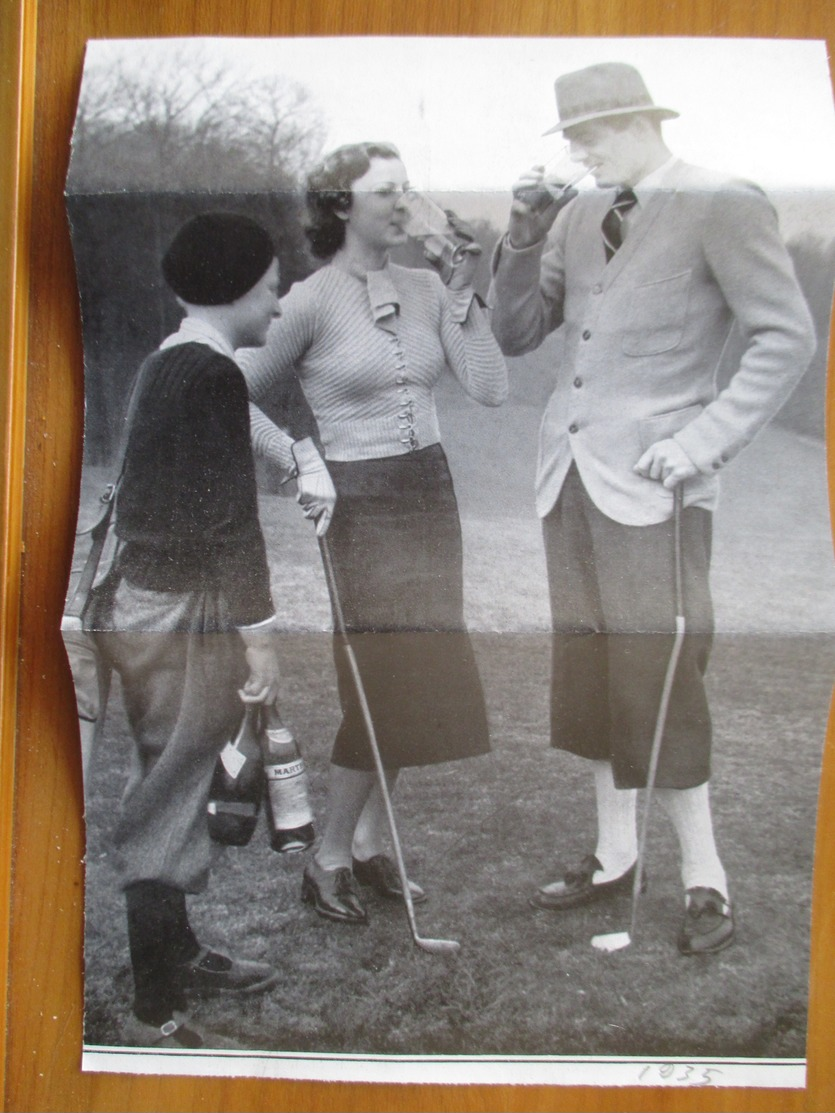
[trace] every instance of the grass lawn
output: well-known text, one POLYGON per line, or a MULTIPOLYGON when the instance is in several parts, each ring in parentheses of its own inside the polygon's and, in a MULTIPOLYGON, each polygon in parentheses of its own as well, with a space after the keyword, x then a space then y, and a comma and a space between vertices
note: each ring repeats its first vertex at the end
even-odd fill
MULTIPOLYGON (((405 772, 395 802, 409 869, 431 897, 417 912, 421 934, 462 941, 457 958, 428 956, 412 947, 402 908, 369 898, 370 924, 361 928, 324 922, 298 900, 304 856, 283 857, 270 850, 263 825, 249 847, 225 852, 206 894, 192 901, 193 920, 204 940, 277 964, 283 977, 275 990, 259 999, 205 1004, 194 1013, 201 1024, 252 1049, 396 1053, 705 1055, 791 1057, 804 1055, 814 829, 821 751, 835 661, 831 556, 821 445, 771 429, 729 470, 716 523, 715 591, 719 626, 709 677, 716 738, 712 798, 719 842, 740 920, 737 944, 713 958, 683 959, 674 948, 682 903, 674 838, 662 814, 653 816, 648 846, 649 885, 633 947, 608 956, 590 948, 592 934, 628 927, 629 899, 560 914, 533 911, 526 902, 531 889, 593 848, 594 820, 590 780, 580 761, 547 747, 548 645, 544 567, 530 489, 539 406, 526 403, 524 377, 516 379, 516 402, 500 413, 462 406, 449 394, 442 416, 465 529, 468 613, 487 695, 494 752, 474 761, 405 772)), ((284 703, 309 765, 317 817, 323 817, 327 763, 337 720, 327 601, 312 532, 290 499, 265 496, 261 509, 273 563, 275 598, 286 625, 284 703)), ((86 1042, 116 1044, 132 995, 122 903, 109 857, 108 833, 124 779, 129 743, 117 689, 88 794, 86 1042)))
MULTIPOLYGON (((633 946, 621 954, 601 955, 589 946, 592 934, 628 927, 629 899, 560 914, 533 911, 526 903, 531 889, 588 850, 594 839, 591 789, 580 761, 546 748, 547 639, 541 635, 478 636, 476 642, 490 707, 495 753, 471 762, 406 772, 397 791, 397 812, 410 870, 431 896, 417 911, 422 935, 462 940, 461 955, 447 960, 414 950, 401 908, 369 898, 370 923, 366 928, 326 923, 298 900, 304 856, 283 857, 271 851, 262 825, 250 846, 225 852, 207 894, 191 901, 195 923, 204 939, 277 964, 284 975, 277 989, 259 1000, 208 1003, 197 1014, 203 1023, 251 1048, 385 1053, 578 1054, 799 1056, 804 1053, 811 871, 823 708, 829 697, 835 650, 820 638, 723 637, 714 651, 712 693, 717 730, 714 806, 718 834, 741 923, 737 945, 713 958, 683 959, 674 948, 681 901, 673 836, 662 815, 653 817, 646 862, 650 880, 633 946)), ((87 1042, 116 1043, 131 991, 122 908, 108 858, 106 832, 117 800, 128 750, 119 700, 112 701, 110 735, 97 766, 88 816, 87 1042)), ((322 815, 329 746, 336 723, 328 636, 287 635, 286 699, 311 772, 317 813, 322 815)))

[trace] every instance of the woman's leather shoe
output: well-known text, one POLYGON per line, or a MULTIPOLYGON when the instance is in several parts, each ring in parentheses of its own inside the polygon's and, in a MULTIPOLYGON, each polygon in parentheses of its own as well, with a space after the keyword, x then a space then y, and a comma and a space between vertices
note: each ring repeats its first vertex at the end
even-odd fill
MULTIPOLYGON (((356 880, 361 884, 372 887, 379 895, 389 899, 402 900, 403 896, 399 873, 395 864, 389 857, 383 854, 378 854, 367 860, 353 859, 353 873, 356 880)), ((416 883, 408 881, 413 904, 419 904, 425 902, 427 898, 425 892, 416 883)))
POLYGON ((312 905, 317 913, 324 918, 342 922, 355 923, 367 923, 367 915, 359 899, 354 878, 350 868, 345 867, 329 870, 321 868, 314 859, 306 867, 304 871, 301 895, 303 901, 312 905))

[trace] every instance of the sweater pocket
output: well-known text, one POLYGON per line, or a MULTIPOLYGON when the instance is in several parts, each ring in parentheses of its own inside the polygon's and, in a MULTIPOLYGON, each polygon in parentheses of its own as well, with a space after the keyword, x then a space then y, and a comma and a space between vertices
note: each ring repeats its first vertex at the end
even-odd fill
POLYGON ((631 292, 628 319, 622 338, 622 352, 631 356, 644 356, 660 354, 674 349, 681 341, 686 320, 691 282, 690 269, 676 274, 639 285, 631 292))
POLYGON ((698 417, 704 408, 699 402, 682 408, 640 419, 639 425, 640 443, 642 453, 657 442, 671 437, 698 417))

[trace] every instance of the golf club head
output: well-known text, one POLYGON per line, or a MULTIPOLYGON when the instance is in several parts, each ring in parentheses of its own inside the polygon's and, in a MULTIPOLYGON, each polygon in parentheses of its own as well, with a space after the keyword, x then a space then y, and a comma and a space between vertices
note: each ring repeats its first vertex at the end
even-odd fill
POLYGON ((458 941, 448 940, 419 938, 415 935, 414 940, 417 947, 430 954, 457 954, 460 950, 461 945, 458 941))
POLYGON ((614 952, 627 948, 631 943, 630 933, 625 931, 618 932, 599 934, 592 937, 591 944, 595 949, 606 952, 614 952))

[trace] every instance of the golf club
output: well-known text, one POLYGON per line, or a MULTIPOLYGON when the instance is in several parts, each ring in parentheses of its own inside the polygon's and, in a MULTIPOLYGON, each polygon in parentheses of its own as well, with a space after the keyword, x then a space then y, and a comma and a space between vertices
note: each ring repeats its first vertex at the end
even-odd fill
POLYGON ((418 934, 413 902, 392 806, 390 794, 371 715, 355 654, 349 641, 331 557, 330 548, 326 536, 320 536, 319 541, 325 573, 333 604, 337 633, 342 640, 359 701, 386 813, 409 924, 414 943, 419 949, 432 954, 452 954, 460 951, 459 941, 424 938, 418 934))
POLYGON ((641 892, 646 841, 650 811, 661 745, 665 727, 671 692, 685 633, 685 620, 683 603, 681 545, 681 512, 683 500, 683 483, 679 483, 674 490, 674 515, 673 548, 675 584, 675 637, 666 670, 651 747, 644 804, 640 827, 637 857, 633 882, 630 927, 629 931, 606 933, 593 936, 590 945, 599 950, 609 952, 621 950, 629 946, 634 938, 639 900, 641 892))

